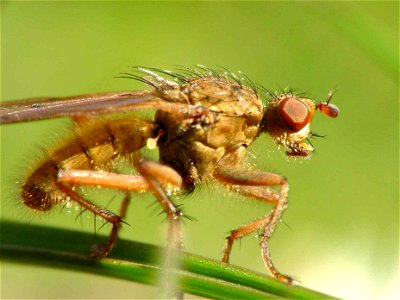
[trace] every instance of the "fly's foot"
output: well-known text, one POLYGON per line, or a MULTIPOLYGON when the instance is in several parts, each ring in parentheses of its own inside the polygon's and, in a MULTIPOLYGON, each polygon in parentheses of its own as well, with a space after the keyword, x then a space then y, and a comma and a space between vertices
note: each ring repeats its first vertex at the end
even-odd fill
POLYGON ((236 237, 235 235, 235 231, 232 231, 230 236, 229 236, 225 239, 227 240, 223 250, 223 255, 222 262, 227 263, 229 263, 229 259, 233 244, 234 241, 236 237))
POLYGON ((292 278, 286 275, 280 274, 274 274, 274 277, 280 281, 281 281, 289 285, 294 285, 298 284, 298 282, 292 278))
POLYGON ((107 257, 109 254, 109 250, 108 250, 106 245, 102 244, 94 244, 91 248, 90 254, 90 258, 94 260, 100 260, 103 258, 107 257))
POLYGON ((90 258, 94 259, 95 260, 99 260, 108 256, 111 252, 113 248, 117 241, 117 235, 119 228, 120 230, 120 225, 119 223, 116 225, 114 225, 107 242, 106 244, 94 244, 91 248, 90 258))

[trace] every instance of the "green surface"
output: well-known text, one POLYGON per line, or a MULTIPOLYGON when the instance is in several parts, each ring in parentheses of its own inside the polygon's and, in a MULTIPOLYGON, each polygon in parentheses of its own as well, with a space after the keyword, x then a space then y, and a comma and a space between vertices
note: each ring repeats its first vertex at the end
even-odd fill
MULTIPOLYGON (((252 160, 258 168, 285 175, 290 182, 289 207, 271 242, 271 253, 277 268, 301 281, 304 286, 329 294, 350 299, 395 298, 398 275, 399 152, 398 41, 398 2, 390 2, 84 2, 1 2, 2 100, 20 99, 38 96, 62 96, 104 91, 144 89, 141 83, 112 78, 132 64, 168 68, 178 65, 192 66, 199 63, 209 66, 221 65, 233 70, 242 70, 251 78, 273 91, 288 86, 307 92, 315 98, 323 100, 330 89, 338 89, 332 101, 341 108, 339 119, 330 119, 317 114, 311 130, 327 138, 311 140, 317 150, 310 161, 288 160, 267 137, 261 136, 251 150, 256 158, 252 160)), ((27 210, 15 199, 16 181, 21 181, 41 155, 41 148, 59 144, 67 130, 67 119, 5 126, 1 127, 1 218, 18 222, 85 231, 93 234, 93 220, 88 214, 74 221, 78 213, 72 208, 41 215, 27 210)), ((159 289, 77 272, 69 272, 4 262, 1 267, 2 298, 146 298, 159 296, 159 289)), ((216 259, 221 258, 224 239, 230 229, 262 215, 270 207, 228 194, 213 184, 206 184, 188 198, 177 200, 185 203, 185 212, 198 221, 185 221, 185 245, 188 252, 216 259)), ((122 236, 127 239, 165 246, 166 225, 151 195, 143 194, 133 200, 122 236)), ((234 246, 231 262, 259 272, 265 272, 255 237, 247 237, 234 246)), ((117 207, 118 199, 113 192, 107 192, 104 204, 115 198, 111 207, 117 207)), ((93 198, 104 193, 95 191, 93 198)), ((100 232, 107 233, 107 225, 100 232)))
MULTIPOLYGON (((35 265, 36 264, 85 272, 148 284, 157 285, 163 269, 160 258, 165 252, 163 248, 137 242, 120 241, 120 247, 114 251, 109 257, 96 262, 88 257, 87 249, 91 247, 90 234, 58 229, 51 229, 40 226, 28 226, 3 221, 0 225, 3 232, 0 238, 0 258, 3 260, 35 265), (25 239, 28 234, 32 239, 25 239)), ((169 274, 174 274, 181 284, 181 288, 183 292, 202 296, 214 299, 308 299, 316 299, 323 298, 327 300, 337 299, 321 293, 307 289, 298 285, 291 286, 265 275, 258 274, 248 270, 187 253, 179 254, 181 268, 172 268, 169 274)), ((102 242, 107 241, 103 237, 102 242)))

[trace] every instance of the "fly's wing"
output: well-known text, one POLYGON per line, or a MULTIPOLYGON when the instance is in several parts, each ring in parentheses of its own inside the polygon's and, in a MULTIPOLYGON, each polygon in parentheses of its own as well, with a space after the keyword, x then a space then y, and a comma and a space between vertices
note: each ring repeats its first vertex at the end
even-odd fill
POLYGON ((70 116, 79 116, 91 114, 109 113, 149 108, 154 108, 162 100, 158 98, 150 91, 130 91, 126 92, 116 92, 91 94, 61 98, 38 98, 15 101, 9 101, 0 103, 0 124, 4 124, 47 119, 70 116))

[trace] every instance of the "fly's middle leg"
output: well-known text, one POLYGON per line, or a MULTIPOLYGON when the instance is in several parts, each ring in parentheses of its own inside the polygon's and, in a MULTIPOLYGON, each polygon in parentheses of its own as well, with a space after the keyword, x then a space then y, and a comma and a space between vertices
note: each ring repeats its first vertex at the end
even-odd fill
POLYGON ((167 183, 167 189, 170 184, 180 188, 182 184, 182 178, 176 171, 169 167, 156 162, 139 158, 135 163, 137 169, 149 185, 149 188, 153 193, 162 207, 167 216, 168 222, 168 229, 167 244, 163 271, 161 276, 162 288, 165 294, 162 296, 168 298, 183 299, 183 292, 180 290, 178 280, 172 270, 179 268, 181 263, 180 254, 183 248, 183 240, 180 220, 182 216, 182 212, 173 202, 170 198, 165 188, 165 183, 167 183))
POLYGON ((181 187, 182 183, 182 178, 176 171, 169 167, 156 162, 140 158, 135 163, 136 167, 145 180, 147 181, 149 188, 153 193, 162 207, 167 216, 169 225, 168 234, 168 244, 173 243, 177 249, 183 249, 183 238, 180 223, 180 219, 182 216, 182 212, 172 201, 163 187, 163 184, 172 185, 176 187, 181 187))

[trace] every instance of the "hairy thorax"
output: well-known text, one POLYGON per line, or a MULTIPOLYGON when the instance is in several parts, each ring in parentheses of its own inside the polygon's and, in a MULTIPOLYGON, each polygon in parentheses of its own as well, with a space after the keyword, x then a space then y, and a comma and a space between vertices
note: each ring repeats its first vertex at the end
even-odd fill
POLYGON ((160 152, 160 162, 169 165, 182 175, 187 189, 192 188, 195 183, 212 175, 212 170, 222 157, 228 153, 236 155, 236 161, 239 165, 243 161, 244 152, 239 150, 250 145, 259 133, 259 126, 263 113, 263 106, 255 92, 248 88, 222 78, 206 77, 191 81, 181 86, 178 94, 175 90, 175 95, 180 95, 178 102, 182 102, 182 98, 190 104, 205 107, 205 113, 197 118, 187 119, 181 114, 158 111, 156 115, 156 122, 165 132, 160 138, 158 144, 160 152))

